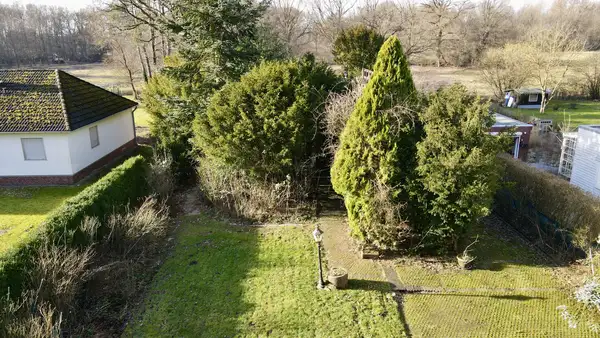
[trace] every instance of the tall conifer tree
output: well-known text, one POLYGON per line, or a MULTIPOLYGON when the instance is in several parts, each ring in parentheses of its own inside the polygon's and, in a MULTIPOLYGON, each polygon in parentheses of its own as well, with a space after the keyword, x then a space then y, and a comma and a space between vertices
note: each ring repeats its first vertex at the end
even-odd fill
POLYGON ((403 225, 413 217, 415 205, 410 201, 409 188, 414 181, 416 162, 416 143, 420 140, 422 133, 414 108, 417 99, 417 95, 408 62, 399 41, 395 36, 390 36, 383 45, 379 52, 372 76, 349 119, 341 136, 339 149, 335 156, 332 172, 332 181, 335 191, 343 196, 348 211, 349 221, 353 234, 369 243, 385 248, 395 247, 398 243, 403 225), (395 207, 399 205, 403 205, 399 210, 395 207))

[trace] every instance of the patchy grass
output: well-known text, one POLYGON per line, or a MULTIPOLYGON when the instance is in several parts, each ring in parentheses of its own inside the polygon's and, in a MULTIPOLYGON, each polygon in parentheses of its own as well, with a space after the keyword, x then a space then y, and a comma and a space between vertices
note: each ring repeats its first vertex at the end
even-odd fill
POLYGON ((140 103, 134 114, 135 114, 135 121, 136 127, 138 127, 149 128, 151 119, 152 118, 148 112, 146 110, 143 103, 140 103))
POLYGON ((438 88, 450 85, 456 83, 462 83, 469 91, 474 92, 480 95, 492 95, 493 93, 491 87, 482 79, 480 70, 473 68, 445 67, 423 66, 411 66, 411 69, 416 86, 421 89, 429 91, 437 90, 438 88))
POLYGON ((544 119, 552 119, 555 126, 564 125, 569 124, 570 127, 575 128, 580 125, 593 124, 600 124, 600 102, 596 101, 582 100, 552 100, 548 105, 544 114, 540 114, 538 110, 534 109, 503 108, 503 110, 508 110, 512 116, 526 122, 536 117, 544 119))
POLYGON ((444 262, 433 260, 408 260, 399 261, 396 269, 401 282, 410 285, 432 287, 441 289, 440 293, 428 294, 410 294, 404 296, 404 310, 407 322, 414 337, 593 337, 584 323, 575 329, 569 328, 567 322, 560 317, 560 312, 556 309, 558 305, 576 306, 569 297, 567 291, 554 275, 553 270, 537 253, 515 238, 511 238, 496 229, 479 226, 472 237, 480 236, 474 254, 477 258, 475 270, 465 271, 457 269, 455 260, 450 259, 444 262))
MULTIPOLYGON (((132 94, 132 90, 129 82, 129 78, 123 70, 119 69, 103 63, 93 63, 89 64, 61 65, 53 65, 49 68, 58 68, 82 79, 98 86, 105 88, 119 88, 123 93, 123 95, 132 94)), ((143 81, 140 73, 134 75, 134 84, 139 92, 143 81)))
POLYGON ((403 327, 396 303, 390 295, 389 283, 354 280, 349 290, 327 291, 316 290, 316 249, 311 236, 312 226, 269 227, 261 228, 234 226, 203 216, 185 217, 178 232, 176 249, 161 268, 155 279, 144 313, 128 327, 125 336, 188 336, 221 337, 244 336, 335 337, 404 337, 403 327))
POLYGON ((139 104, 134 113, 136 127, 140 128, 149 128, 151 119, 152 118, 148 112, 147 111, 144 104, 141 100, 137 100, 131 95, 125 95, 124 97, 137 102, 139 104))
POLYGON ((25 239, 45 219, 46 215, 68 198, 72 197, 85 188, 85 186, 72 186, 68 187, 50 187, 28 188, 0 188, 0 254, 3 254, 13 246, 25 239))

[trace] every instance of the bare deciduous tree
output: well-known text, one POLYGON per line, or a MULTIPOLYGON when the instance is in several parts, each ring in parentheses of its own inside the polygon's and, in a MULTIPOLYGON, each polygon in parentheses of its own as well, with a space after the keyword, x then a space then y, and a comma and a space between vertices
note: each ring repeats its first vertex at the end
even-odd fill
POLYGON ((577 36, 576 31, 570 23, 559 23, 551 25, 544 25, 536 27, 529 32, 526 40, 522 44, 522 53, 523 61, 532 71, 532 82, 542 90, 542 103, 540 109, 540 113, 544 112, 549 101, 561 90, 565 83, 567 73, 570 71, 575 59, 575 54, 583 50, 585 43, 577 36))
POLYGON ((302 4, 302 0, 274 0, 271 4, 265 16, 267 23, 273 28, 280 38, 291 50, 291 54, 299 54, 305 45, 310 42, 309 37, 311 30, 309 19, 306 14, 299 8, 302 4))
POLYGON ((483 79, 492 89, 496 98, 501 99, 506 89, 517 89, 524 85, 531 76, 531 69, 523 62, 521 45, 509 44, 501 48, 488 50, 480 63, 481 74, 483 79))
POLYGON ((435 51, 438 67, 447 62, 444 55, 444 44, 447 40, 455 38, 455 25, 459 17, 466 11, 472 8, 472 4, 467 0, 454 1, 452 0, 429 0, 422 5, 424 11, 427 15, 429 24, 431 25, 431 36, 432 46, 435 51))
POLYGON ((37 6, 32 4, 24 6, 18 4, 8 5, 0 4, 0 65, 16 66, 47 63, 61 63, 66 61, 87 62, 99 61, 103 52, 101 47, 93 44, 90 29, 90 10, 84 10, 73 12, 60 7, 37 6))
POLYGON ((427 28, 423 21, 422 13, 418 4, 412 0, 408 0, 403 3, 397 5, 399 16, 393 31, 401 41, 404 49, 405 54, 409 57, 420 54, 426 51, 429 47, 427 33, 428 35, 427 28))
POLYGON ((313 5, 312 16, 314 33, 326 40, 330 45, 344 28, 348 26, 349 21, 347 17, 355 7, 357 4, 358 0, 314 0, 313 5))

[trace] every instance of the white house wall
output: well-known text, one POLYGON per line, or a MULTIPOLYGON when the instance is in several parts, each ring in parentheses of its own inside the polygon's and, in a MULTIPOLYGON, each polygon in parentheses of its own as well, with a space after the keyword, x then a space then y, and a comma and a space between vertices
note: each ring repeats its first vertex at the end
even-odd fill
POLYGON ((135 138, 132 114, 132 109, 129 109, 97 122, 80 128, 69 133, 69 147, 71 160, 72 172, 76 173, 102 158, 121 146, 135 138), (95 148, 91 148, 90 130, 93 126, 98 126, 99 145, 95 148))
POLYGON ((70 159, 69 146, 69 137, 68 133, 0 133, 0 176, 38 176, 61 175, 73 175, 70 159), (25 160, 21 142, 21 138, 41 138, 43 139, 46 156, 46 160, 25 160))
POLYGON ((600 171, 600 129, 596 132, 585 128, 592 128, 588 126, 578 128, 578 137, 575 155, 573 159, 573 167, 571 177, 571 183, 597 196, 600 196, 600 191, 597 187, 600 171))

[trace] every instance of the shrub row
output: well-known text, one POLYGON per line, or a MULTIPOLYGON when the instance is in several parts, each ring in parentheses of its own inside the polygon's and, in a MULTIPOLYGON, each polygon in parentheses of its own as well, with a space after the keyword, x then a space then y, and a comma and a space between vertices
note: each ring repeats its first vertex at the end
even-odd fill
POLYGON ((571 258, 582 253, 581 249, 584 249, 595 242, 600 232, 600 201, 596 198, 557 176, 536 169, 507 155, 499 156, 506 167, 505 177, 506 187, 497 193, 495 201, 495 211, 505 220, 530 239, 538 243, 544 249, 559 256, 571 258))
MULTIPOLYGON (((8 288, 11 295, 20 295, 21 287, 25 277, 25 273, 33 263, 41 243, 46 240, 58 245, 81 247, 86 244, 87 237, 78 229, 85 216, 95 216, 102 220, 108 215, 122 210, 130 204, 137 204, 139 199, 151 193, 146 178, 146 172, 147 164, 145 158, 140 155, 129 159, 93 184, 55 209, 38 229, 29 239, 14 248, 4 256, 0 258, 0 290, 5 293, 8 288)), ((104 227, 99 227, 98 236, 103 236, 104 227)))

